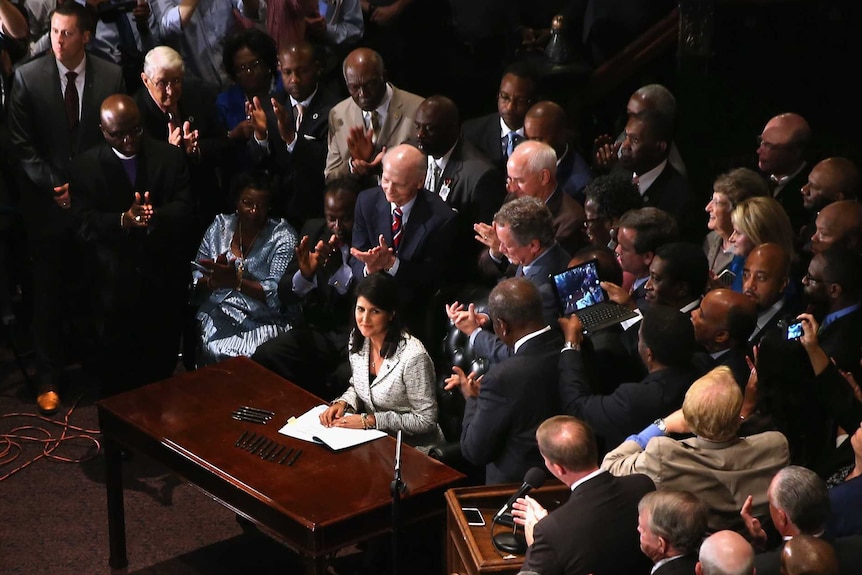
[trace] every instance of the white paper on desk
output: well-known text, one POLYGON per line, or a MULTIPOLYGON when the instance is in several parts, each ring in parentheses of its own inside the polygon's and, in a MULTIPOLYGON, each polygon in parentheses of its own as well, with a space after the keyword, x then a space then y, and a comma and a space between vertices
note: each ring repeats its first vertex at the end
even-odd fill
POLYGON ((279 431, 279 433, 302 440, 325 445, 335 451, 341 450, 387 436, 385 432, 373 429, 365 430, 360 429, 328 428, 322 425, 319 420, 319 415, 329 407, 325 403, 312 408, 302 415, 284 425, 279 431))

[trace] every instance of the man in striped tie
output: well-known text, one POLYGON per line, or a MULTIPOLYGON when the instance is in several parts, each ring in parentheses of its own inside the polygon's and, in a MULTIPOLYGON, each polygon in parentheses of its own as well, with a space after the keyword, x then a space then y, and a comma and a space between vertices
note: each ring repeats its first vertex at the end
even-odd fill
POLYGON ((437 195, 424 188, 427 165, 426 156, 413 146, 403 144, 388 150, 382 160, 383 169, 380 186, 361 192, 356 203, 351 253, 356 260, 352 263, 354 277, 359 278, 382 271, 395 277, 398 282, 404 308, 422 309, 437 288, 453 243, 456 213, 437 195))

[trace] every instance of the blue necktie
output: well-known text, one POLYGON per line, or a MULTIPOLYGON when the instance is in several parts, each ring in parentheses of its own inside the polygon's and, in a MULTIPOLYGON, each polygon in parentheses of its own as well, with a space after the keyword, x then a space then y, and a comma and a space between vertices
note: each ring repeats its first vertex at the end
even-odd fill
POLYGON ((510 131, 507 136, 507 141, 505 154, 507 158, 510 157, 515 148, 520 142, 522 138, 520 135, 513 131, 510 131))

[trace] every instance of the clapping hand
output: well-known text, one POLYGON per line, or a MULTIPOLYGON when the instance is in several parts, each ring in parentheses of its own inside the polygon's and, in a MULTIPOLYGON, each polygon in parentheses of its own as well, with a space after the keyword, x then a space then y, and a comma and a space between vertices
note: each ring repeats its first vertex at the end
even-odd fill
POLYGON ((482 375, 477 378, 474 371, 468 375, 464 373, 463 369, 457 366, 452 366, 452 375, 445 379, 445 384, 444 389, 447 391, 459 386, 462 394, 465 398, 478 396, 480 390, 482 375))
POLYGON ((384 237, 381 233, 379 237, 379 245, 374 247, 367 251, 361 251, 356 248, 351 248, 351 253, 355 258, 364 263, 368 276, 379 271, 391 269, 395 262, 396 257, 392 248, 387 245, 384 237))
POLYGON ((548 511, 534 499, 526 495, 516 500, 513 505, 513 509, 512 513, 515 523, 524 527, 525 537, 527 544, 531 545, 533 541, 533 533, 535 525, 541 520, 548 515, 548 511))

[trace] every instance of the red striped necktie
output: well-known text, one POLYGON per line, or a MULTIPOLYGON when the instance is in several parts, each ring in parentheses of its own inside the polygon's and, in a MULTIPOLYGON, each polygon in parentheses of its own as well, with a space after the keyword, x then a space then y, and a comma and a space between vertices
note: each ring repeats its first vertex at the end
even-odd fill
POLYGON ((402 235, 402 218, 403 214, 400 207, 396 207, 393 211, 392 231, 393 245, 393 251, 397 253, 400 243, 402 235))

